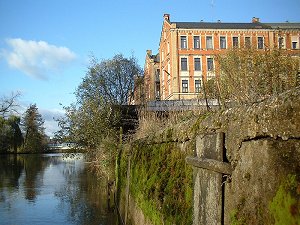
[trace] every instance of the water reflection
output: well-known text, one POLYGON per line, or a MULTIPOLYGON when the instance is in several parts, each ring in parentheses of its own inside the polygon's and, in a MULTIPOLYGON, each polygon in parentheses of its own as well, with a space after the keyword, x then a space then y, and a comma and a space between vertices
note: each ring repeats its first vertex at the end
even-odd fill
POLYGON ((112 204, 108 202, 107 187, 107 182, 104 180, 97 180, 95 176, 86 169, 83 155, 76 157, 64 157, 60 154, 53 154, 51 155, 0 155, 0 217, 2 222, 9 224, 32 224, 36 223, 41 224, 95 224, 110 225, 117 224, 114 208, 112 204))

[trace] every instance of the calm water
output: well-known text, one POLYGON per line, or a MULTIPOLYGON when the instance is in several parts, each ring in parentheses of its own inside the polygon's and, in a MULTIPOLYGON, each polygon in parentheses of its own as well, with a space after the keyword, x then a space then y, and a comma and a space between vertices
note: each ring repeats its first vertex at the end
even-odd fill
POLYGON ((33 225, 82 224, 91 225, 95 224, 108 225, 113 225, 117 224, 115 211, 108 200, 107 193, 107 186, 105 181, 97 180, 95 176, 85 168, 84 155, 79 155, 76 157, 62 157, 62 154, 47 154, 43 155, 0 155, 0 224, 17 225, 33 225))

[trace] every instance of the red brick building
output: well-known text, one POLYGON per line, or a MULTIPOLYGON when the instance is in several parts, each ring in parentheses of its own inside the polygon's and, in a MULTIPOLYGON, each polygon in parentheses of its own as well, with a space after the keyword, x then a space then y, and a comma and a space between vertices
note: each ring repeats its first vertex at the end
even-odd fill
POLYGON ((146 55, 145 66, 144 85, 146 96, 146 101, 157 99, 159 95, 161 100, 190 99, 196 98, 201 91, 203 81, 218 76, 217 72, 218 70, 215 60, 215 55, 222 53, 229 49, 233 48, 250 47, 259 49, 274 48, 280 48, 285 49, 291 53, 300 56, 300 23, 261 23, 258 18, 253 17, 251 23, 232 23, 212 22, 171 22, 169 14, 165 14, 163 22, 159 47, 159 55, 152 55, 152 52, 148 50, 146 55))

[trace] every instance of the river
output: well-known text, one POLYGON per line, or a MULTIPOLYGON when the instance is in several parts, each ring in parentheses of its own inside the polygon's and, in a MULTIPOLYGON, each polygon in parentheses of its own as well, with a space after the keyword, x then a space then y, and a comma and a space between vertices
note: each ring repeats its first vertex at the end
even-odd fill
POLYGON ((71 157, 60 154, 51 154, 33 155, 30 154, 26 155, 0 155, 0 224, 15 225, 51 225, 56 224, 71 225, 76 224, 85 225, 117 225, 118 223, 116 214, 111 200, 108 200, 107 187, 107 183, 105 180, 97 179, 95 175, 88 171, 83 154, 76 155, 71 157))

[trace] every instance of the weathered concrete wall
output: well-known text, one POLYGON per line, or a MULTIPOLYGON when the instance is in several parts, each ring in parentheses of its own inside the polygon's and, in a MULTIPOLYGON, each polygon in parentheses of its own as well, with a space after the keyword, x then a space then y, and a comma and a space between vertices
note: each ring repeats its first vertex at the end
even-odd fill
MULTIPOLYGON (((292 175, 296 176, 298 186, 300 175, 300 88, 297 88, 278 97, 269 99, 263 102, 249 106, 244 106, 224 111, 205 119, 201 124, 197 133, 204 134, 209 132, 220 131, 225 133, 225 147, 227 158, 233 168, 233 172, 231 178, 231 182, 225 184, 225 211, 224 209, 225 224, 237 223, 240 224, 274 224, 274 217, 277 212, 270 212, 270 205, 280 186, 285 183, 288 176, 292 175)), ((290 216, 295 218, 295 221, 300 219, 300 185, 295 193, 291 193, 291 197, 297 201, 286 206, 286 210, 290 210, 290 216)), ((300 220, 298 222, 294 224, 300 224, 300 220)))
POLYGON ((142 141, 147 145, 159 145, 159 143, 176 143, 179 148, 183 150, 194 149, 196 156, 196 137, 221 132, 225 134, 224 150, 226 161, 232 166, 232 174, 224 184, 223 215, 222 223, 227 224, 274 224, 279 221, 282 216, 287 218, 285 224, 300 224, 300 126, 300 87, 260 103, 244 106, 207 114, 197 120, 188 120, 142 141), (277 215, 279 211, 285 210, 285 214, 277 215), (285 197, 293 200, 286 201, 285 197), (279 205, 278 211, 275 204, 279 205))

